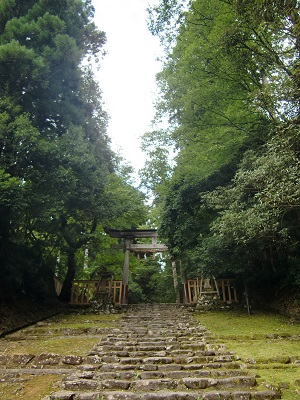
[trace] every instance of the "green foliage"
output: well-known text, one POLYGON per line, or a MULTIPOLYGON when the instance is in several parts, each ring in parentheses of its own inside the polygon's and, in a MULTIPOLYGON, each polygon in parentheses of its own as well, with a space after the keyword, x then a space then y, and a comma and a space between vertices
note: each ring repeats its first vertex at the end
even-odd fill
POLYGON ((168 49, 172 45, 176 38, 177 31, 179 28, 182 20, 184 16, 184 11, 186 3, 190 3, 190 1, 184 0, 179 1, 177 0, 161 0, 158 5, 152 7, 148 7, 148 27, 151 33, 160 37, 161 43, 168 49))
POLYGON ((132 304, 145 303, 146 301, 145 294, 144 296, 142 287, 136 282, 131 280, 129 282, 129 287, 128 300, 130 304, 132 304))
MULTIPOLYGON (((299 158, 299 137, 298 126, 290 124, 281 129, 266 145, 261 155, 251 151, 246 153, 231 185, 227 188, 221 187, 205 196, 208 205, 218 211, 219 215, 212 225, 212 234, 219 239, 218 247, 222 247, 235 252, 237 247, 243 247, 246 254, 255 254, 255 250, 261 254, 261 259, 265 258, 271 269, 275 270, 281 267, 275 262, 279 257, 282 265, 284 258, 287 269, 289 264, 296 256, 299 239, 299 230, 298 226, 300 199, 299 184, 300 169, 299 158)), ((243 268, 247 270, 249 266, 246 262, 243 268)), ((230 267, 235 270, 234 266, 230 267)))
POLYGON ((6 20, 2 20, 3 32, 0 38, 0 46, 1 96, 5 95, 12 96, 22 107, 24 111, 30 113, 33 123, 43 132, 49 134, 49 131, 63 134, 70 123, 84 125, 85 97, 79 96, 82 79, 81 60, 91 55, 98 56, 105 41, 105 34, 97 30, 91 19, 94 13, 89 1, 85 2, 80 0, 59 2, 47 2, 40 0, 18 6, 7 3, 3 15, 10 15, 6 20), (64 109, 64 113, 60 112, 64 109))
POLYGON ((84 65, 86 60, 99 62, 99 57, 104 54, 105 34, 97 29, 92 20, 94 11, 90 0, 68 0, 58 1, 34 0, 23 2, 6 0, 0 3, 0 149, 1 154, 0 173, 0 243, 1 289, 12 290, 14 280, 16 291, 37 292, 44 279, 52 289, 55 265, 59 277, 66 277, 61 298, 68 300, 71 279, 75 278, 80 252, 89 247, 90 255, 101 250, 101 238, 102 226, 115 223, 120 226, 144 223, 147 211, 143 203, 144 197, 130 185, 128 175, 123 176, 118 172, 119 162, 111 150, 106 131, 108 116, 102 105, 101 91, 95 80, 91 67, 84 65))
POLYGON ((21 205, 23 200, 22 195, 22 183, 20 179, 11 176, 3 170, 1 168, 0 173, 0 201, 2 206, 7 208, 11 207, 15 212, 21 205), (16 200, 18 196, 20 198, 17 202, 16 200))
MULTIPOLYGON (((299 284, 299 179, 299 62, 299 13, 294 1, 243 1, 225 2, 220 0, 206 1, 194 0, 174 24, 169 27, 166 15, 178 16, 183 2, 164 2, 150 14, 150 25, 153 33, 167 37, 173 28, 172 46, 168 48, 163 69, 157 78, 161 91, 157 106, 158 119, 168 118, 170 128, 164 131, 166 141, 175 145, 177 152, 172 174, 164 175, 158 186, 154 181, 150 183, 159 201, 161 234, 168 243, 172 255, 185 261, 189 271, 194 274, 251 276, 255 279, 280 279, 283 284, 289 282, 299 284)), ((152 156, 159 154, 160 137, 152 156)))
POLYGON ((141 185, 151 197, 152 195, 154 199, 153 205, 158 204, 164 199, 166 190, 165 185, 171 175, 172 170, 171 163, 171 156, 172 142, 169 137, 167 131, 163 130, 159 130, 157 131, 147 132, 142 137, 141 148, 146 155, 147 159, 144 168, 139 171, 141 178, 141 185))
POLYGON ((143 302, 150 303, 159 303, 174 302, 175 298, 173 286, 173 278, 170 263, 166 263, 165 260, 160 260, 157 256, 155 259, 147 258, 141 260, 135 265, 131 266, 131 277, 129 285, 129 298, 130 302, 135 303, 143 302))
MULTIPOLYGON (((210 224, 216 214, 211 209, 203 207, 202 197, 204 193, 229 180, 234 172, 234 168, 235 162, 231 165, 227 165, 205 180, 197 182, 190 181, 186 178, 174 183, 170 188, 171 195, 168 196, 164 204, 160 229, 161 236, 166 237, 172 255, 181 259, 188 256, 188 252, 192 251, 209 231, 210 224)), ((194 262, 189 260, 189 268, 191 269, 194 262)))

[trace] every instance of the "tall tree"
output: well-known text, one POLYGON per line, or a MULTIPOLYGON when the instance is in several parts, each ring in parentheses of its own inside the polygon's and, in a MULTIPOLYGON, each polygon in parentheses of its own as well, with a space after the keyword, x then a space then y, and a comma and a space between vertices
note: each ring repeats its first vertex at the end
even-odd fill
MULTIPOLYGON (((18 2, 9 0, 0 4, 0 115, 1 187, 3 191, 0 207, 0 230, 1 286, 9 292, 13 286, 28 293, 24 278, 34 267, 40 280, 47 270, 50 278, 57 254, 68 256, 66 279, 61 298, 67 301, 70 293, 70 282, 76 273, 76 253, 91 241, 99 226, 122 215, 125 208, 121 187, 127 188, 128 184, 125 178, 119 181, 121 206, 113 209, 118 202, 117 196, 109 190, 118 162, 110 147, 106 131, 108 116, 102 105, 101 91, 96 82, 90 67, 86 65, 92 58, 97 61, 104 52, 105 34, 97 29, 92 21, 94 11, 90 0, 35 0, 18 2), (6 285, 9 280, 12 284, 6 285)), ((127 216, 129 226, 136 217, 132 214, 127 216)), ((142 197, 136 196, 138 205, 142 208, 142 197)), ((127 202, 131 195, 127 189, 127 202)))
MULTIPOLYGON (((253 92, 263 89, 263 74, 256 70, 249 51, 241 47, 239 55, 240 64, 228 51, 227 34, 234 26, 242 36, 247 34, 247 25, 241 26, 237 13, 228 2, 216 1, 195 1, 190 4, 190 8, 180 15, 181 21, 176 40, 167 57, 162 72, 157 75, 158 83, 161 89, 161 97, 157 104, 158 115, 168 115, 170 129, 166 130, 171 137, 177 151, 175 167, 171 179, 164 180, 167 193, 165 202, 162 207, 162 231, 177 256, 185 257, 186 250, 193 249, 201 237, 208 229, 211 212, 203 212, 201 205, 201 193, 230 180, 234 173, 235 168, 245 148, 264 143, 270 130, 270 121, 258 108, 253 106, 253 92)), ((178 14, 178 6, 169 9, 178 14)), ((156 27, 158 31, 163 26, 160 22, 156 27)), ((164 11, 165 2, 160 6, 164 11)), ((160 17, 164 15, 163 10, 160 17)))

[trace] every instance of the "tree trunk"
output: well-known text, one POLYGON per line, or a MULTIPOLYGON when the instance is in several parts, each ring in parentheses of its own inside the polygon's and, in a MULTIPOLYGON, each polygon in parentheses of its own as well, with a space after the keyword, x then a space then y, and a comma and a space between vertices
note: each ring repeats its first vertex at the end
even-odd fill
POLYGON ((75 260, 76 249, 72 247, 69 247, 68 250, 67 272, 62 288, 59 298, 62 302, 69 303, 71 299, 72 281, 74 280, 76 271, 76 258, 75 260))
MULTIPOLYGON (((0 231, 1 245, 4 246, 9 241, 10 229, 10 215, 11 211, 8 207, 4 206, 0 206, 0 231)), ((2 253, 2 248, 1 251, 2 253)))
POLYGON ((189 302, 187 288, 187 276, 186 271, 182 264, 182 262, 180 259, 180 270, 181 278, 183 289, 183 303, 186 304, 189 302))

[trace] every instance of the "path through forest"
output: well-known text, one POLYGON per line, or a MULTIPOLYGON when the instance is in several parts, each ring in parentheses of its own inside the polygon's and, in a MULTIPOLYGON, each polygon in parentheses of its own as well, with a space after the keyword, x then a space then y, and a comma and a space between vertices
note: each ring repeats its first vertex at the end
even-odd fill
MULTIPOLYGON (((271 399, 280 398, 280 393, 258 385, 256 379, 242 362, 223 345, 219 343, 216 337, 197 321, 194 314, 184 307, 172 304, 130 306, 116 321, 113 327, 100 328, 96 325, 84 331, 66 331, 59 334, 81 336, 82 343, 92 337, 98 339, 86 356, 45 354, 37 356, 27 355, 20 356, 12 355, 1 356, 1 377, 18 372, 32 374, 51 374, 56 373, 65 375, 58 388, 42 400, 93 400, 128 399, 167 400, 232 399, 271 399)), ((52 330, 45 325, 44 335, 52 330)), ((32 333, 34 328, 29 328, 26 334, 32 333)))

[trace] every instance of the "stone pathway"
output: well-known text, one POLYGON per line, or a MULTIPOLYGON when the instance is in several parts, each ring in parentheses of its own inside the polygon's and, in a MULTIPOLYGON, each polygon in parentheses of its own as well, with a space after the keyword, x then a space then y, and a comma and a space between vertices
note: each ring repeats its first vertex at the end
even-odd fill
POLYGON ((94 326, 81 329, 69 329, 62 330, 50 321, 41 322, 32 327, 10 335, 10 340, 26 340, 43 332, 50 337, 57 335, 75 335, 83 341, 87 338, 97 338, 98 342, 86 356, 64 355, 45 353, 37 355, 0 353, 0 382, 13 382, 23 374, 37 375, 58 374, 65 376, 56 392, 50 394, 42 400, 136 400, 140 399, 151 400, 214 400, 218 399, 231 400, 276 399, 281 398, 279 393, 258 385, 255 378, 242 362, 231 352, 221 345, 209 331, 197 321, 194 314, 184 307, 173 304, 158 304, 154 305, 135 305, 127 309, 116 322, 114 328, 94 326))
POLYGON ((109 330, 82 363, 73 369, 62 383, 62 389, 48 396, 43 400, 103 400, 122 399, 135 400, 139 399, 150 400, 198 400, 203 399, 214 400, 218 399, 235 400, 264 399, 277 399, 281 397, 278 392, 259 387, 255 379, 235 357, 233 353, 227 351, 225 347, 215 342, 213 335, 197 322, 193 315, 184 308, 176 305, 140 305, 128 310, 121 320, 116 328, 109 330))

